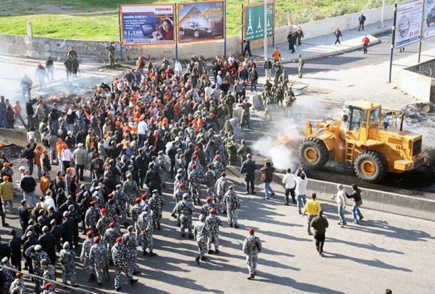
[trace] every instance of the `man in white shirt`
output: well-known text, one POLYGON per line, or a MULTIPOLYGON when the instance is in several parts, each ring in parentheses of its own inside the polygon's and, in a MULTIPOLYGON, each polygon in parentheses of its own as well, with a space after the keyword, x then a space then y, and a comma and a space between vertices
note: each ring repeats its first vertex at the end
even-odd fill
POLYGON ((220 71, 218 71, 218 74, 216 78, 216 82, 218 86, 221 86, 223 82, 221 75, 223 73, 220 71))
POLYGON ((340 220, 338 224, 341 225, 342 228, 347 224, 344 216, 344 212, 346 207, 346 192, 344 187, 342 186, 344 185, 339 184, 337 187, 338 190, 336 195, 332 195, 331 198, 331 199, 336 201, 337 205, 338 212, 339 218, 340 220))
POLYGON ((297 196, 297 203, 298 213, 302 215, 302 210, 306 203, 306 188, 308 180, 305 173, 302 169, 298 169, 296 172, 295 180, 296 184, 295 192, 297 196))
POLYGON ((291 169, 289 168, 287 171, 286 175, 283 178, 282 182, 285 186, 285 205, 289 205, 289 196, 291 193, 293 204, 296 204, 295 193, 296 184, 295 177, 293 173, 291 173, 291 169))
POLYGON ((141 148, 143 145, 147 137, 147 132, 148 126, 145 120, 145 116, 143 115, 142 115, 139 123, 137 129, 139 137, 138 144, 138 148, 141 148))

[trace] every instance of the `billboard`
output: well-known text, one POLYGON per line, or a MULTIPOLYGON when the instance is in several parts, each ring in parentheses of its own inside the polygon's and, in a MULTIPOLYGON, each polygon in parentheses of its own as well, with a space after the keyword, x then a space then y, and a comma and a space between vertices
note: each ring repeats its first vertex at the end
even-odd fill
POLYGON ((214 39, 220 39, 224 38, 225 15, 224 2, 222 1, 214 2, 196 2, 178 3, 178 22, 179 42, 191 42, 214 39))
POLYGON ((423 6, 423 0, 415 1, 397 4, 396 28, 395 45, 396 48, 402 47, 416 42, 419 42, 422 34, 422 28, 423 6))
POLYGON ((423 38, 426 39, 430 38, 435 36, 435 0, 426 0, 425 4, 425 8, 423 26, 423 38))
MULTIPOLYGON (((244 35, 246 39, 250 40, 254 40, 264 38, 264 4, 255 4, 251 5, 245 6, 244 13, 244 35)), ((274 3, 267 3, 267 36, 273 36, 274 32, 274 3)))
POLYGON ((157 4, 155 5, 121 5, 120 8, 121 36, 122 45, 133 45, 156 44, 170 44, 175 42, 174 33, 174 5, 170 4, 162 5, 157 4))

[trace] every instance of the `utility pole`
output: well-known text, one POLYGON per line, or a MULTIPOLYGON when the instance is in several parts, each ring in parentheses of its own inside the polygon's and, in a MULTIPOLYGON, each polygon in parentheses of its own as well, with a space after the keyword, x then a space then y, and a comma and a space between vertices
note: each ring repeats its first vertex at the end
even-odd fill
POLYGON ((381 15, 381 27, 384 28, 384 14, 385 4, 385 0, 382 0, 382 4, 381 15))

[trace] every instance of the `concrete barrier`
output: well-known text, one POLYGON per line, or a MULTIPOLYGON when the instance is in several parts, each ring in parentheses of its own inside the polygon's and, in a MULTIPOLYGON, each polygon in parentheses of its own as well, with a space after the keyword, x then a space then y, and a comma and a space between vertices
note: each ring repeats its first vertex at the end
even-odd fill
POLYGON ((435 93, 433 93, 432 89, 435 85, 435 79, 433 78, 435 70, 435 59, 409 67, 402 69, 400 73, 400 82, 399 86, 401 90, 413 96, 419 98, 423 102, 435 102, 435 93))
POLYGON ((27 133, 21 130, 10 129, 0 128, 0 142, 4 144, 8 144, 13 143, 19 145, 24 146, 28 143, 27 138, 27 133))
MULTIPOLYGON (((362 188, 363 208, 401 215, 433 221, 435 221, 435 200, 424 198, 404 195, 376 190, 362 188)), ((336 194, 338 183, 309 179, 307 187, 307 198, 312 193, 317 193, 317 199, 325 202, 334 203, 330 198, 332 194, 336 194)), ((227 167, 231 180, 235 180, 239 185, 245 185, 244 179, 244 175, 240 174, 240 169, 236 167, 227 167)), ((283 174, 275 173, 272 185, 274 190, 279 193, 284 193, 284 188, 282 182, 283 174)), ((256 184, 261 184, 260 180, 260 172, 256 171, 256 184)), ((351 187, 345 185, 347 191, 351 192, 351 187)), ((348 206, 352 205, 352 200, 348 198, 348 206)), ((260 194, 257 190, 257 195, 260 194)))

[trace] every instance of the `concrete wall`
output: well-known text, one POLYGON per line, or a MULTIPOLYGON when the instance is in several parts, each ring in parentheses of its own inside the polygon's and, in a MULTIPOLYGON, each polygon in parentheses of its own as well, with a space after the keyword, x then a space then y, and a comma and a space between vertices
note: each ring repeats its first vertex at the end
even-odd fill
MULTIPOLYGON (((41 38, 0 34, 0 53, 3 53, 45 59, 49 56, 59 60, 64 60, 67 53, 70 47, 74 47, 81 59, 108 60, 107 53, 105 49, 107 42, 61 40, 59 39, 41 38)), ((357 27, 360 13, 356 13, 327 19, 301 24, 306 39, 332 34, 337 26, 343 31, 357 27)), ((201 55, 207 58, 212 58, 218 55, 223 55, 224 49, 224 44, 223 40, 179 44, 178 51, 180 59, 188 59, 192 54, 201 55)), ((154 58, 161 58, 166 55, 175 59, 175 45, 162 45, 154 46, 137 46, 125 47, 124 59, 134 59, 138 56, 150 56, 154 58)), ((241 35, 227 37, 227 53, 241 54, 241 35)), ((297 28, 297 25, 279 27, 275 29, 275 44, 279 44, 287 42, 286 38, 289 30, 297 28)), ((367 25, 374 23, 379 22, 381 18, 381 8, 364 11, 367 25)), ((393 18, 393 6, 388 6, 385 9, 384 18, 385 20, 393 18)), ((252 50, 263 47, 264 39, 251 41, 252 50)), ((272 46, 272 37, 268 37, 268 45, 272 46)), ((119 45, 116 52, 118 60, 120 58, 119 45)))
POLYGON ((400 73, 400 89, 405 92, 413 96, 418 98, 424 102, 435 102, 435 97, 430 97, 432 96, 431 91, 435 84, 435 79, 433 78, 435 75, 435 59, 422 63, 403 69, 400 73))
MULTIPOLYGON (((417 218, 435 221, 435 200, 392 193, 362 188, 362 194, 363 204, 362 208, 369 209, 417 218)), ((311 193, 316 193, 318 199, 325 202, 334 203, 330 198, 332 194, 336 194, 337 190, 337 183, 309 179, 307 187, 308 194, 308 198, 311 193)), ((240 174, 240 169, 233 167, 227 167, 227 175, 228 173, 233 181, 234 177, 240 185, 245 185, 244 176, 240 174)), ((282 183, 283 174, 275 173, 272 185, 275 192, 284 193, 284 189, 282 183)), ((260 172, 256 171, 256 184, 260 184, 260 172)), ((352 200, 348 198, 348 207, 352 205, 352 200)), ((351 187, 345 185, 347 191, 351 192, 351 187)), ((346 210, 349 212, 349 208, 346 210)))

